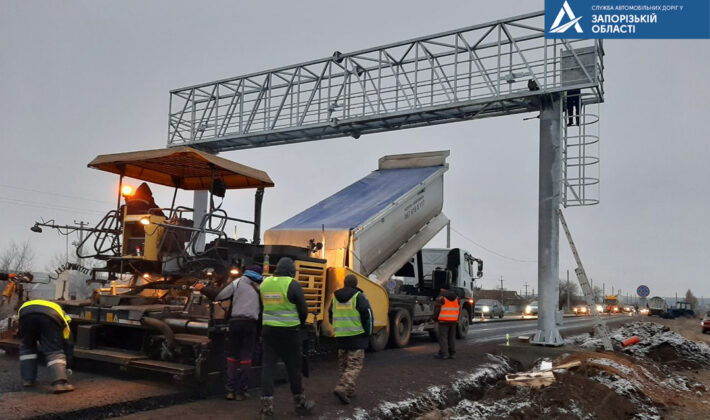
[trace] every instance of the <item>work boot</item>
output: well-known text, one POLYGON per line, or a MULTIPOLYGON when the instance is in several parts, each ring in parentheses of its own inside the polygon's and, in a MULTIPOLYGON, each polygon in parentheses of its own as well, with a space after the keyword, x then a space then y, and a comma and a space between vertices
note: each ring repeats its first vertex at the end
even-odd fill
POLYGON ((235 400, 238 401, 243 401, 249 398, 251 396, 247 393, 243 392, 241 393, 237 393, 235 397, 235 400))
POLYGON ((300 394, 294 395, 294 400, 295 408, 296 412, 300 415, 310 414, 315 407, 315 401, 306 399, 305 394, 300 394))
POLYGON ((263 420, 267 419, 271 419, 274 417, 273 400, 273 396, 263 397, 262 395, 261 399, 261 403, 260 418, 263 420))
POLYGON ((225 399, 230 400, 235 400, 236 396, 234 392, 230 391, 230 393, 229 391, 225 397, 225 399))
POLYGON ((342 390, 336 388, 333 392, 336 397, 344 404, 348 404, 350 403, 350 399, 348 395, 342 390))
POLYGON ((65 381, 61 381, 59 382, 53 383, 52 387, 53 389, 53 393, 56 394, 64 393, 69 392, 71 392, 75 389, 72 385, 65 381))
POLYGON ((441 354, 437 354, 433 356, 434 359, 438 359, 443 360, 441 359, 445 359, 449 358, 445 355, 441 354))
POLYGON ((22 382, 22 386, 25 387, 33 387, 36 385, 36 381, 34 380, 23 380, 22 382))

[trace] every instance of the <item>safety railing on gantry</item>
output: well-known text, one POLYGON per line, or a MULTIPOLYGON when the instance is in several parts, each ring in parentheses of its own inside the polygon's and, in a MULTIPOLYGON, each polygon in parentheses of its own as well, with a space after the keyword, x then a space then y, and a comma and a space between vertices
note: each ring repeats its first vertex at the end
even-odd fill
POLYGON ((357 137, 369 133, 531 111, 536 109, 535 96, 580 88, 594 102, 603 102, 603 52, 601 40, 549 40, 544 38, 544 12, 537 12, 524 15, 350 53, 335 52, 329 57, 274 69, 173 90, 170 95, 168 146, 193 145, 212 151, 222 151, 345 136, 357 137))
POLYGON ((563 136, 562 163, 563 193, 562 202, 564 207, 582 206, 598 204, 600 199, 600 104, 587 94, 568 94, 565 102, 566 110, 562 118, 563 136))

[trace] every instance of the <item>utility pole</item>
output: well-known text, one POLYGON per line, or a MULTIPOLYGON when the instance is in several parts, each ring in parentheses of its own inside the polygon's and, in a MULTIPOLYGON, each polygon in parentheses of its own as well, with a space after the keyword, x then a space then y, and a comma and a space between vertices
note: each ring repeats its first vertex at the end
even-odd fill
POLYGON ((603 282, 602 291, 602 299, 604 299, 606 295, 605 290, 605 282, 603 282))
POLYGON ((528 284, 526 281, 524 285, 525 287, 525 297, 527 300, 528 294, 528 284))
POLYGON ((567 278, 567 300, 566 305, 568 312, 570 308, 570 286, 569 273, 569 269, 566 270, 567 278))
POLYGON ((503 299, 504 295, 503 290, 503 277, 501 274, 500 279, 500 284, 501 282, 500 290, 501 304, 503 304, 503 299))
POLYGON ((83 253, 84 230, 84 226, 88 226, 90 224, 87 222, 82 221, 76 222, 78 221, 74 220, 74 224, 79 226, 79 241, 77 245, 77 251, 76 249, 77 257, 84 254, 83 253))

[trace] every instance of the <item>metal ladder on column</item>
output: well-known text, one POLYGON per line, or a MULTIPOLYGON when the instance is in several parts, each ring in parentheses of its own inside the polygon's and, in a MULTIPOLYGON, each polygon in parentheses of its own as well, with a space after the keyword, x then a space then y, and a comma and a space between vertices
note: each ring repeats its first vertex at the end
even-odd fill
POLYGON ((610 335, 607 325, 600 315, 594 297, 593 291, 589 282, 580 257, 575 245, 561 209, 558 209, 557 211, 571 249, 577 264, 575 271, 581 288, 584 294, 587 303, 592 311, 595 321, 595 335, 600 337, 602 341, 605 350, 609 351, 613 351, 613 347, 611 342, 610 335))

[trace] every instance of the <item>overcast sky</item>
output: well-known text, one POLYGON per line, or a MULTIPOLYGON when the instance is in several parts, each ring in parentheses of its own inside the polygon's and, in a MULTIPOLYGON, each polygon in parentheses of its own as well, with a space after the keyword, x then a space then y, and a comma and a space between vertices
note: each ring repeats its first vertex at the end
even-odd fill
MULTIPOLYGON (((351 51, 543 9, 543 1, 254 1, 1 1, 0 12, 0 248, 29 239, 36 253, 35 270, 44 269, 52 255, 64 251, 64 239, 47 229, 39 236, 28 229, 39 218, 65 223, 82 220, 93 224, 114 205, 117 177, 85 167, 95 155, 165 147, 170 89, 329 56, 335 51, 351 51)), ((632 293, 640 283, 649 285, 652 294, 671 296, 691 288, 697 296, 710 296, 710 222, 710 145, 707 126, 710 115, 710 40, 611 40, 606 42, 606 102, 601 109, 601 204, 567 210, 567 217, 587 270, 595 283, 632 293)), ((465 248, 485 260, 484 288, 499 287, 501 275, 508 289, 537 289, 538 122, 526 114, 364 136, 226 153, 222 156, 269 172, 277 187, 265 191, 263 227, 271 227, 376 169, 377 159, 385 154, 451 149, 450 169, 445 178, 445 211, 453 223, 452 245, 465 248)), ((234 216, 251 216, 252 192, 237 192, 224 204, 234 216)), ((561 243, 560 276, 568 269, 574 279, 574 262, 565 241, 561 243)), ((159 203, 169 204, 170 190, 155 188, 159 203)), ((444 246, 444 237, 440 234, 431 245, 444 246)), ((183 204, 192 205, 190 196, 183 195, 183 204)))

